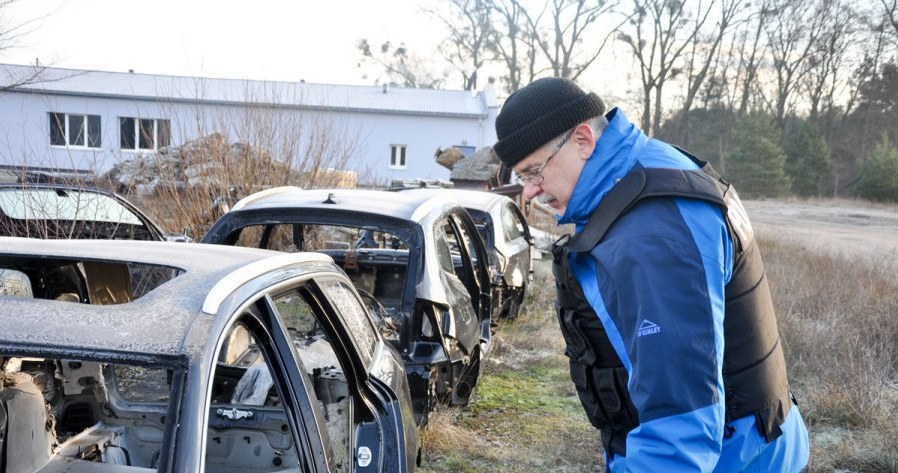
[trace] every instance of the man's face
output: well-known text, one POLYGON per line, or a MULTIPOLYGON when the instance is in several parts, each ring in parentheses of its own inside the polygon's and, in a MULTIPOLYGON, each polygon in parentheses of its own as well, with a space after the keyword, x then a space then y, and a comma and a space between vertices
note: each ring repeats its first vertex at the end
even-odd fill
POLYGON ((591 155, 594 142, 585 150, 592 135, 591 131, 587 125, 581 124, 564 135, 560 144, 540 147, 513 167, 524 187, 523 196, 530 200, 539 198, 541 202, 549 205, 560 215, 564 214, 586 159, 591 155), (585 128, 589 133, 587 138, 585 128))

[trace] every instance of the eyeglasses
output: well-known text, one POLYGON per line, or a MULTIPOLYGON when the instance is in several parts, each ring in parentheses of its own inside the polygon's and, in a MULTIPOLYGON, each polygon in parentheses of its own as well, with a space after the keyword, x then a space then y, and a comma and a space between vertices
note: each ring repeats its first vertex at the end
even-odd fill
POLYGON ((545 178, 542 173, 545 168, 572 136, 574 129, 572 129, 567 132, 554 150, 538 168, 533 170, 517 173, 516 181, 523 186, 526 182, 532 185, 541 185, 545 178))

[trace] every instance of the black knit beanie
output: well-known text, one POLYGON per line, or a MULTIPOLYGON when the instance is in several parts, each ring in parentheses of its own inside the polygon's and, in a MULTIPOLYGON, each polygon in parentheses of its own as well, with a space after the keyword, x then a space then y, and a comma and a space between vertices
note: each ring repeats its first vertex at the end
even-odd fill
POLYGON ((505 102, 495 122, 498 142, 494 145, 494 149, 501 161, 508 167, 512 167, 537 149, 576 125, 594 117, 601 116, 605 109, 604 102, 594 93, 586 93, 571 80, 560 78, 544 78, 535 81, 510 95, 505 102))

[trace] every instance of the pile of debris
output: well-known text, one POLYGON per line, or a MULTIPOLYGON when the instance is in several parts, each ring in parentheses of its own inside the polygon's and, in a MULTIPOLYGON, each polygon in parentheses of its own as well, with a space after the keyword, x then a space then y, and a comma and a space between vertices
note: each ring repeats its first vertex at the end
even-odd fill
POLYGON ((101 177, 121 193, 135 192, 142 195, 150 195, 158 193, 160 189, 182 191, 188 188, 203 187, 214 189, 225 189, 242 186, 245 182, 259 182, 259 178, 289 175, 291 171, 288 166, 273 159, 268 150, 256 148, 240 143, 229 144, 223 135, 215 133, 190 141, 179 147, 165 148, 154 154, 137 155, 116 165, 101 177))
POLYGON ((501 167, 501 163, 492 147, 487 146, 481 148, 466 158, 457 147, 452 147, 445 150, 438 149, 435 154, 435 159, 437 163, 445 167, 451 171, 450 178, 457 188, 480 188, 488 190, 499 185, 497 177, 501 167))

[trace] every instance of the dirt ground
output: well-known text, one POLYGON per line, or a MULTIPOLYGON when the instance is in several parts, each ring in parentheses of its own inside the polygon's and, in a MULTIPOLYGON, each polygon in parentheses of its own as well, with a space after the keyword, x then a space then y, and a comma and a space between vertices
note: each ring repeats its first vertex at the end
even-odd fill
POLYGON ((841 199, 817 199, 813 200, 769 200, 745 201, 744 204, 758 236, 769 239, 786 239, 808 249, 865 261, 872 264, 892 264, 898 270, 898 205, 889 205, 841 199))

